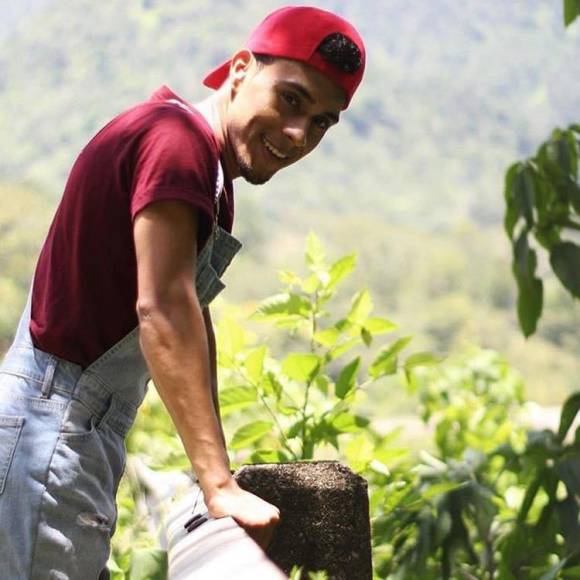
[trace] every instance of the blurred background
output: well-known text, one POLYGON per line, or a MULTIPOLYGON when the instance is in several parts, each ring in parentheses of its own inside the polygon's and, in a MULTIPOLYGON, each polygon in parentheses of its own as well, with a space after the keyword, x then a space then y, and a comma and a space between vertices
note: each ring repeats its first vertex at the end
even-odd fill
MULTIPOLYGON (((244 242, 244 250, 226 276, 225 302, 252 305, 278 288, 276 270, 301 267, 306 233, 314 230, 334 258, 355 251, 358 255, 357 275, 349 283, 352 290, 368 285, 378 314, 396 321, 405 334, 414 334, 417 345, 444 356, 461 351, 474 344, 499 351, 524 377, 529 398, 546 405, 558 405, 576 387, 580 371, 580 311, 542 263, 539 271, 547 278, 545 309, 536 334, 526 341, 517 327, 510 247, 502 228, 504 174, 510 163, 533 154, 554 127, 580 120, 579 23, 564 29, 561 2, 545 0, 468 2, 403 0, 315 1, 353 21, 366 41, 368 54, 367 74, 349 110, 312 156, 258 188, 236 181, 236 235, 244 242)), ((70 167, 84 144, 115 115, 146 98, 163 83, 192 103, 208 91, 200 84, 204 73, 242 46, 250 29, 272 9, 293 2, 112 0, 0 0, 0 353, 10 344, 43 240, 60 199, 70 167)), ((383 418, 408 411, 409 402, 395 386, 370 390, 367 406, 383 418)))

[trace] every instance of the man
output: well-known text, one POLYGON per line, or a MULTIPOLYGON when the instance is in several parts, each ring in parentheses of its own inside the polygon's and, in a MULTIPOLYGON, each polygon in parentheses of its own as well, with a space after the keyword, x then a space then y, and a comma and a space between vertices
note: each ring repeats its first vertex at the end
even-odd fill
POLYGON ((174 422, 200 484, 210 517, 231 516, 265 547, 280 516, 276 507, 241 489, 232 478, 219 417, 214 339, 208 305, 223 286, 219 278, 241 245, 233 236, 233 179, 241 177, 254 184, 264 183, 278 171, 310 153, 347 107, 362 77, 365 61, 364 44, 353 26, 334 14, 310 7, 286 7, 273 12, 254 30, 245 48, 207 76, 204 83, 217 91, 194 107, 164 86, 149 100, 118 115, 93 137, 76 160, 38 262, 28 301, 14 340, 0 371, 0 578, 95 578, 104 570, 116 519, 115 494, 124 465, 124 439, 145 393, 146 382, 151 377, 174 422))

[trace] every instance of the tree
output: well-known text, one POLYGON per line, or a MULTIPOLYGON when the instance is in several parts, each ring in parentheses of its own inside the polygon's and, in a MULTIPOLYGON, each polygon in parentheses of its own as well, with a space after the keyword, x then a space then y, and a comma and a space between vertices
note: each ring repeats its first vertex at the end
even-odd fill
MULTIPOLYGON (((538 258, 536 250, 530 243, 530 237, 548 253, 551 268, 566 290, 575 298, 580 297, 580 246, 574 242, 580 231, 580 184, 578 166, 580 151, 580 125, 574 124, 564 130, 554 129, 550 138, 540 146, 535 156, 515 163, 508 169, 505 180, 505 197, 506 207, 504 220, 505 230, 512 244, 513 256, 512 270, 517 283, 518 293, 517 308, 519 324, 526 338, 534 333, 543 308, 543 282, 537 273, 538 258)), ((564 0, 564 22, 567 27, 580 15, 580 0, 564 0)))

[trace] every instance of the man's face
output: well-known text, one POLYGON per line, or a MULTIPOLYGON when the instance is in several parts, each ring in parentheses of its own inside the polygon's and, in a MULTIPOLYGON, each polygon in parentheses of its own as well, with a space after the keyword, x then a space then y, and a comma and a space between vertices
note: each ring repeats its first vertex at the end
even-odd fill
POLYGON ((240 175, 252 184, 262 184, 269 180, 277 171, 294 163, 312 151, 319 143, 329 127, 338 122, 340 112, 344 103, 344 95, 341 89, 316 70, 299 62, 285 59, 277 59, 260 67, 252 56, 245 68, 240 65, 233 72, 239 74, 239 81, 234 87, 227 116, 226 137, 228 144, 228 154, 237 166, 240 175))

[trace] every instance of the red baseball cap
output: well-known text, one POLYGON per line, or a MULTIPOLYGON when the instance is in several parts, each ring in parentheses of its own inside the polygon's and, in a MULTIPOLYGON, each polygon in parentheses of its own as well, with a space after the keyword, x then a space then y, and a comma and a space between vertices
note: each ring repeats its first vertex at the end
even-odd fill
MULTIPOLYGON (((246 48, 255 53, 301 61, 317 69, 345 91, 346 101, 343 109, 347 108, 357 87, 361 82, 365 66, 366 55, 363 41, 354 27, 344 19, 330 12, 313 7, 301 6, 282 7, 268 15, 252 32, 246 44, 246 48), (349 67, 356 70, 345 71, 325 59, 317 49, 326 38, 339 33, 351 40, 358 50, 358 59, 354 58, 357 66, 349 67)), ((205 77, 202 84, 217 90, 228 77, 231 59, 216 68, 205 77)))

